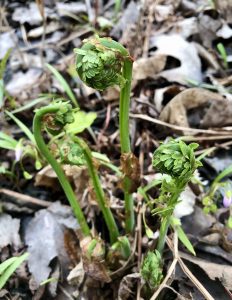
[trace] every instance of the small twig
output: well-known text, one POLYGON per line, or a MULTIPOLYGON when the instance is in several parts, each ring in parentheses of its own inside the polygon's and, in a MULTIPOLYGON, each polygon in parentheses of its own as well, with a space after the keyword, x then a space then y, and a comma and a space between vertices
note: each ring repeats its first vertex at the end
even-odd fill
POLYGON ((48 207, 53 203, 51 202, 50 202, 38 199, 34 197, 28 196, 30 195, 21 194, 17 192, 6 189, 2 188, 4 189, 0 189, 0 194, 3 194, 21 201, 23 205, 24 203, 25 205, 29 204, 32 204, 41 207, 48 207))
POLYGON ((229 141, 221 144, 219 144, 216 146, 201 150, 195 152, 196 155, 199 155, 207 151, 208 153, 208 155, 212 152, 218 149, 219 148, 224 148, 229 146, 232 145, 232 141, 229 141))
MULTIPOLYGON (((199 281, 192 273, 184 263, 182 259, 181 259, 179 255, 178 255, 177 259, 183 271, 187 276, 194 284, 198 289, 204 296, 206 300, 215 300, 205 288, 199 281)), ((170 250, 174 251, 173 246, 170 239, 167 236, 166 240, 168 245, 170 249, 170 250)))
POLYGON ((67 297, 67 299, 71 300, 75 300, 68 292, 67 290, 60 285, 59 284, 59 288, 63 294, 67 297))
POLYGON ((136 118, 144 120, 163 126, 171 128, 176 130, 185 131, 196 133, 217 134, 220 135, 227 135, 232 131, 222 131, 210 130, 198 129, 194 128, 186 127, 170 124, 166 122, 153 118, 143 114, 133 114, 131 112, 129 116, 133 118, 136 118))
POLYGON ((196 136, 198 137, 190 136, 185 136, 181 138, 184 141, 189 141, 187 142, 193 141, 197 141, 197 142, 199 141, 210 140, 208 141, 213 140, 211 141, 220 140, 232 139, 232 135, 220 135, 218 136, 196 136))
POLYGON ((193 298, 189 299, 191 298, 186 298, 186 295, 185 297, 183 296, 179 293, 173 288, 171 286, 165 285, 165 288, 167 288, 174 292, 178 297, 179 300, 190 300, 193 298))

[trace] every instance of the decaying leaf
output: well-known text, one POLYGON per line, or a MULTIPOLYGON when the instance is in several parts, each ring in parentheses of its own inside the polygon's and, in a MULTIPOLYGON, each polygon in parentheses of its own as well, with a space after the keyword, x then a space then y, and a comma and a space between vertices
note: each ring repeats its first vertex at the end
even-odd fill
POLYGON ((231 278, 232 270, 232 266, 228 265, 218 264, 206 261, 206 260, 201 259, 182 253, 180 253, 181 257, 193 263, 198 265, 209 277, 210 279, 215 280, 219 279, 222 284, 227 288, 230 290, 232 289, 232 283, 231 278))
POLYGON ((78 286, 83 280, 85 275, 84 266, 83 268, 83 263, 81 260, 70 272, 67 278, 67 279, 70 284, 74 284, 78 286))
POLYGON ((96 280, 102 282, 107 282, 105 283, 111 282, 111 280, 104 258, 105 255, 104 250, 104 246, 100 240, 97 243, 90 255, 89 245, 94 241, 89 237, 85 237, 87 238, 82 239, 80 243, 80 244, 82 251, 83 268, 87 275, 96 280))
POLYGON ((43 281, 47 279, 51 271, 50 262, 56 257, 58 257, 63 269, 67 271, 69 260, 66 253, 64 245, 64 228, 70 228, 75 230, 79 227, 71 212, 71 208, 62 205, 58 202, 56 202, 47 209, 43 209, 36 213, 34 218, 30 221, 26 228, 25 235, 25 239, 30 255, 28 262, 29 269, 33 276, 37 285, 38 285, 43 281))
POLYGON ((9 245, 10 245, 15 249, 17 250, 21 245, 21 240, 19 234, 20 224, 20 220, 15 218, 12 218, 10 215, 6 214, 0 214, 0 249, 1 249, 9 245))

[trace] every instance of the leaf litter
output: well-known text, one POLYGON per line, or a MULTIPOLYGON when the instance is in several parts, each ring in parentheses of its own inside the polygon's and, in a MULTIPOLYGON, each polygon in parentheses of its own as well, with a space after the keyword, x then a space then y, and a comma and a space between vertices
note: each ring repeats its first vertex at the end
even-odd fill
MULTIPOLYGON (((83 111, 95 111, 86 115, 90 123, 95 119, 93 129, 95 139, 84 133, 94 151, 100 150, 119 165, 118 115, 117 104, 119 92, 116 88, 101 94, 87 88, 80 88, 79 82, 75 74, 67 66, 75 64, 71 48, 80 46, 80 40, 91 35, 92 27, 97 27, 102 35, 110 34, 124 43, 130 50, 135 59, 131 111, 135 114, 161 121, 162 127, 149 123, 138 118, 131 119, 133 124, 131 134, 132 146, 139 155, 139 162, 147 167, 141 170, 143 183, 146 178, 153 178, 154 172, 151 167, 151 155, 160 140, 165 140, 167 133, 165 124, 169 125, 168 135, 176 136, 180 132, 188 138, 199 140, 201 150, 214 146, 215 150, 201 171, 204 180, 208 180, 208 186, 213 178, 230 163, 230 148, 219 140, 226 131, 231 136, 231 25, 231 1, 187 1, 137 1, 121 2, 122 8, 116 19, 114 9, 111 2, 94 6, 87 1, 72 2, 60 1, 53 5, 45 0, 46 25, 34 1, 23 5, 20 1, 9 2, 5 0, 3 5, 8 6, 1 16, 2 28, 0 35, 0 59, 9 48, 14 48, 4 76, 4 83, 9 94, 14 97, 16 108, 26 105, 43 92, 63 93, 63 89, 43 67, 43 61, 59 66, 59 70, 71 86, 83 111), (217 43, 222 43, 225 49, 226 57, 218 52, 217 43), (205 129, 205 132, 191 132, 187 128, 205 129), (217 134, 216 139, 211 138, 209 132, 213 128, 217 134), (107 26, 100 22, 101 18, 111 21, 107 26), (183 127, 181 131, 174 130, 174 124, 183 127), (225 69, 225 59, 230 67, 225 69), (108 121, 104 119, 108 113, 108 121)), ((0 238, 1 258, 7 259, 13 253, 26 248, 31 253, 28 263, 29 273, 22 278, 18 277, 19 282, 30 281, 31 292, 27 290, 27 296, 39 299, 43 297, 62 298, 64 294, 69 298, 78 295, 84 299, 109 298, 115 299, 119 295, 120 299, 141 298, 141 288, 143 283, 138 272, 142 256, 153 244, 155 240, 147 238, 142 229, 135 258, 132 264, 117 281, 110 283, 102 265, 87 265, 91 274, 100 270, 103 280, 108 283, 101 287, 89 276, 86 282, 83 262, 78 255, 78 242, 67 250, 65 235, 67 230, 77 230, 78 226, 60 191, 57 178, 49 166, 39 171, 34 170, 30 161, 26 161, 27 167, 37 174, 30 184, 19 178, 13 183, 4 179, 0 173, 1 185, 33 196, 45 200, 61 200, 62 204, 55 202, 48 208, 39 210, 33 215, 35 209, 16 209, 10 206, 3 205, 3 212, 0 216, 0 238), (49 283, 39 287, 40 282, 51 277, 66 279, 70 266, 76 266, 68 277, 69 285, 59 282, 49 283)), ((228 208, 219 217, 214 214, 205 215, 202 209, 202 199, 205 187, 195 188, 191 184, 182 195, 182 201, 177 207, 176 216, 180 218, 184 229, 193 243, 197 254, 197 258, 181 253, 183 257, 199 267, 198 272, 205 271, 206 285, 214 296, 219 286, 231 290, 231 230, 225 230, 225 219, 222 215, 228 215, 228 208)), ((99 227, 100 218, 86 169, 64 166, 65 171, 70 180, 90 222, 99 227)), ((120 193, 120 180, 117 175, 107 173, 105 167, 99 166, 102 183, 117 218, 121 220, 122 201, 120 193)), ((179 276, 176 272, 170 281, 169 288, 162 290, 165 296, 181 293, 176 299, 202 299, 201 295, 189 278, 179 276)), ((12 156, 10 152, 1 150, 1 165, 11 166, 12 156)), ((18 115, 31 127, 32 109, 18 115)), ((157 224, 146 215, 147 224, 157 233, 157 224)), ((10 121, 1 119, 4 132, 9 130, 10 121)), ((168 252, 164 264, 168 268, 170 260, 168 252)), ((152 197, 156 197, 157 189, 153 188, 151 192, 152 197)), ((5 96, 7 106, 12 105, 9 97, 5 96)), ((20 132, 13 130, 14 137, 20 137, 20 132)), ((13 292, 8 287, 3 296, 13 292)), ((20 296, 20 291, 16 289, 16 297, 20 296)), ((16 167, 16 175, 20 176, 20 172, 16 167)), ((194 266, 188 266, 194 273, 194 266)), ((139 199, 139 195, 135 193, 135 198, 139 199)), ((227 299, 224 295, 219 299, 227 299)))

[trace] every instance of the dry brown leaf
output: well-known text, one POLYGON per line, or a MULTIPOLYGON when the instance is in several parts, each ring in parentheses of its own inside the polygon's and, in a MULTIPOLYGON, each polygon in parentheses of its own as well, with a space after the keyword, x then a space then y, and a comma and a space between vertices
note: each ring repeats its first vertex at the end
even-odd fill
POLYGON ((197 265, 202 269, 204 270, 211 280, 214 280, 219 279, 222 284, 227 288, 230 290, 232 289, 232 282, 231 278, 232 270, 232 266, 220 264, 209 262, 205 260, 194 257, 191 256, 181 252, 179 252, 180 256, 185 259, 197 265))
POLYGON ((232 23, 232 1, 230 0, 215 0, 216 9, 220 11, 219 12, 223 15, 222 16, 228 23, 232 23))
MULTIPOLYGON (((172 124, 181 126, 185 127, 189 127, 189 124, 187 116, 187 111, 194 108, 202 107, 207 106, 210 104, 220 104, 228 102, 220 94, 214 93, 210 91, 198 88, 190 88, 180 93, 176 96, 165 106, 160 115, 160 120, 171 123, 172 124)), ((217 105, 216 109, 221 113, 214 114, 211 119, 211 124, 208 120, 204 121, 203 125, 218 127, 225 125, 228 121, 228 117, 224 120, 222 116, 226 114, 223 107, 222 112, 220 105, 217 105)))
POLYGON ((166 63, 166 55, 160 54, 159 55, 155 55, 151 57, 145 58, 141 58, 135 61, 133 67, 133 81, 132 86, 135 86, 138 80, 142 80, 146 79, 150 77, 151 78, 163 70, 166 63))

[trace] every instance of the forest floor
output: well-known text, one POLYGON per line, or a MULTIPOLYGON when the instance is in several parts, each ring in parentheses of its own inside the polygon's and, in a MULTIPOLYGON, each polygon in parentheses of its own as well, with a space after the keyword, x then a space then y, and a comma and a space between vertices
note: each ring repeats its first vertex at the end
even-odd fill
MULTIPOLYGON (((127 1, 88 0, 72 1, 47 0, 41 1, 1 0, 0 6, 0 118, 0 261, 29 252, 29 256, 14 273, 0 291, 0 299, 99 299, 159 299, 151 295, 158 291, 160 299, 232 299, 232 171, 232 2, 228 0, 149 0, 127 1), (80 133, 93 151, 106 155, 109 161, 120 167, 119 121, 119 88, 111 88, 101 93, 86 86, 80 80, 75 69, 75 55, 72 49, 81 47, 83 40, 94 35, 111 37, 124 45, 134 60, 130 114, 130 134, 132 151, 138 158, 141 170, 140 179, 143 187, 152 182, 157 175, 152 165, 152 156, 156 148, 168 138, 184 137, 184 141, 200 143, 196 153, 200 155, 208 151, 194 179, 181 195, 181 202, 175 210, 175 216, 180 219, 183 228, 197 253, 194 257, 175 237, 175 233, 170 229, 164 253, 164 281, 150 294, 146 292, 140 272, 141 264, 148 250, 155 250, 160 222, 158 218, 145 209, 144 200, 139 190, 134 192, 136 220, 136 230, 131 240, 133 255, 116 270, 110 281, 106 280, 104 272, 96 266, 91 270, 83 269, 77 232, 78 226, 54 172, 39 153, 31 134, 34 110, 58 98, 76 101, 83 112, 88 113, 83 120, 84 128, 92 126, 80 133), (146 234, 146 225, 152 230, 153 236, 146 234), (68 88, 53 67, 61 74, 68 84, 68 88)), ((97 207, 86 167, 65 165, 64 170, 74 189, 89 223, 107 239, 105 224, 97 207)), ((111 208, 117 219, 121 218, 123 206, 123 196, 118 175, 108 168, 100 167, 99 172, 103 188, 107 195, 111 208)), ((149 194, 150 199, 156 199, 160 189, 153 187, 149 194)))

